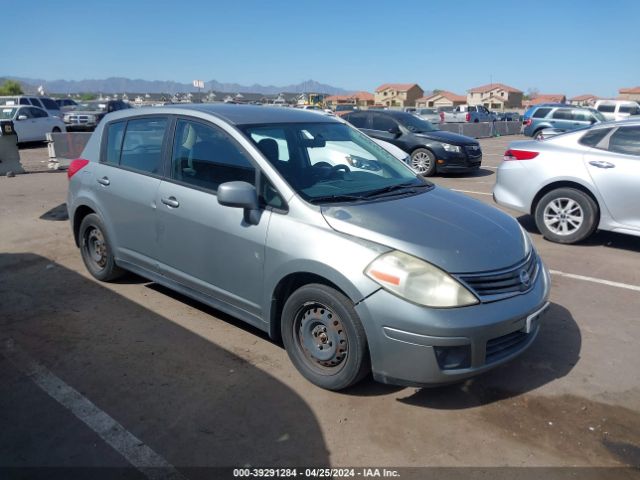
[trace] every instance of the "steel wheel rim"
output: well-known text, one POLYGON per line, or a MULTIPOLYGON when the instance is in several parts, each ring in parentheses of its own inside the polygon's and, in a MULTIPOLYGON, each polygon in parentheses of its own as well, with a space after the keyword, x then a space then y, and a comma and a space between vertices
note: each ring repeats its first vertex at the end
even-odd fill
POLYGON ((417 154, 413 155, 411 160, 412 162, 412 167, 417 171, 422 174, 428 172, 431 166, 431 162, 432 162, 431 158, 427 153, 423 152, 418 152, 417 154))
POLYGON ((307 302, 297 311, 293 325, 293 332, 296 342, 296 346, 305 358, 309 366, 318 373, 325 374, 335 374, 344 367, 348 354, 348 340, 344 325, 339 315, 325 305, 317 302, 307 302))
POLYGON ((85 248, 89 257, 93 262, 97 266, 101 269, 105 268, 107 261, 107 249, 102 232, 97 227, 88 228, 85 238, 85 248))
POLYGON ((547 204, 543 212, 543 220, 545 225, 552 233, 562 236, 567 236, 573 234, 579 230, 584 222, 584 213, 582 208, 579 203, 572 199, 565 197, 561 197, 553 200, 547 204))

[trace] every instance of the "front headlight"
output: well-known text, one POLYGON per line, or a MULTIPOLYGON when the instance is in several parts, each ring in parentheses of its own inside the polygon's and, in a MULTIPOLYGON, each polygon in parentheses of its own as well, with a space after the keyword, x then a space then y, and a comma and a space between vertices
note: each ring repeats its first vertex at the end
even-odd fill
POLYGON ((461 147, 456 145, 446 144, 448 143, 442 143, 443 148, 448 152, 459 153, 461 152, 461 147))
POLYGON ((532 241, 530 236, 526 230, 518 223, 519 226, 523 237, 523 241, 525 249, 525 258, 528 257, 532 249, 532 241))
POLYGON ((450 307, 461 307, 479 303, 477 298, 468 290, 451 276, 433 265, 415 257, 399 251, 393 251, 382 255, 373 261, 365 270, 366 275, 387 290, 407 300, 424 306, 441 308, 450 307))

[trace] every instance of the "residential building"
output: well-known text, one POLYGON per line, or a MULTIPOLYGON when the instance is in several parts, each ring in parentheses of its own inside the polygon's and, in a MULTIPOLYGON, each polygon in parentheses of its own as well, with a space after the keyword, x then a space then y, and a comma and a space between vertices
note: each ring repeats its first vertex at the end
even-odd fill
POLYGON ((512 108, 521 108, 523 99, 523 92, 513 87, 499 83, 493 83, 469 89, 467 95, 467 104, 472 106, 481 105, 492 110, 502 110, 512 108))
POLYGON ((623 100, 627 100, 636 101, 640 102, 640 86, 629 88, 621 88, 619 91, 619 99, 623 100))
POLYGON ((585 95, 580 95, 569 99, 568 101, 571 105, 583 107, 588 107, 593 106, 598 99, 598 97, 594 95, 590 94, 583 94, 585 95))
POLYGON ((449 107, 454 107, 466 104, 467 102, 467 97, 456 94, 448 91, 440 91, 427 96, 419 98, 416 102, 416 107, 428 108, 449 107))
POLYGON ((374 95, 368 92, 361 91, 346 95, 335 95, 327 97, 324 100, 327 107, 331 108, 339 104, 352 104, 357 106, 360 108, 367 108, 373 106, 374 102, 374 95))
POLYGON ((413 83, 407 84, 400 84, 390 83, 388 84, 383 84, 376 89, 374 99, 375 104, 390 107, 400 107, 415 106, 418 99, 424 96, 424 90, 417 84, 413 83))
POLYGON ((523 106, 528 107, 535 105, 538 105, 544 103, 567 103, 566 95, 561 94, 539 94, 534 98, 523 102, 523 106))

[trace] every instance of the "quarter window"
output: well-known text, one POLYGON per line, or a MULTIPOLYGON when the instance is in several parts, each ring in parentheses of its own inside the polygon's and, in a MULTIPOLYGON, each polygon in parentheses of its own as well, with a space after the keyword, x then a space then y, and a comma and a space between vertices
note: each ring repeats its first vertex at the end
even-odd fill
POLYGON ((231 181, 244 181, 255 185, 255 170, 247 155, 231 137, 218 127, 185 120, 179 120, 176 125, 176 131, 174 141, 172 159, 172 176, 175 180, 217 192, 218 185, 231 181))
POLYGON ((161 174, 161 166, 162 148, 167 122, 167 118, 161 118, 153 117, 149 118, 137 119, 128 121, 124 136, 120 158, 120 165, 132 169, 147 173, 156 174, 161 174))
POLYGON ((107 145, 106 149, 105 162, 114 165, 119 165, 122 148, 122 142, 125 130, 126 122, 116 122, 108 125, 107 130, 107 145))
POLYGON ((621 127, 610 136, 609 143, 609 150, 616 153, 638 156, 640 156, 640 126, 621 127))

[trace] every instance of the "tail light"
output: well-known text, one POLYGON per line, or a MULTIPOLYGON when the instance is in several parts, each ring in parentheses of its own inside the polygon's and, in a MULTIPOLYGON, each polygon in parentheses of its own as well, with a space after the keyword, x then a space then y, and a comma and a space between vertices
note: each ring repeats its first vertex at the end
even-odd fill
POLYGON ((68 179, 70 179, 79 171, 86 166, 89 162, 88 160, 84 159, 76 159, 71 162, 68 168, 67 173, 68 179))
POLYGON ((532 123, 532 119, 528 118, 530 119, 524 119, 523 124, 525 127, 531 125, 532 123))
POLYGON ((534 158, 538 156, 539 152, 530 151, 522 150, 510 149, 505 152, 504 157, 503 156, 504 161, 523 160, 529 160, 534 158))
POLYGON ((465 119, 466 117, 466 122, 470 122, 471 117, 470 113, 467 113, 465 119))

